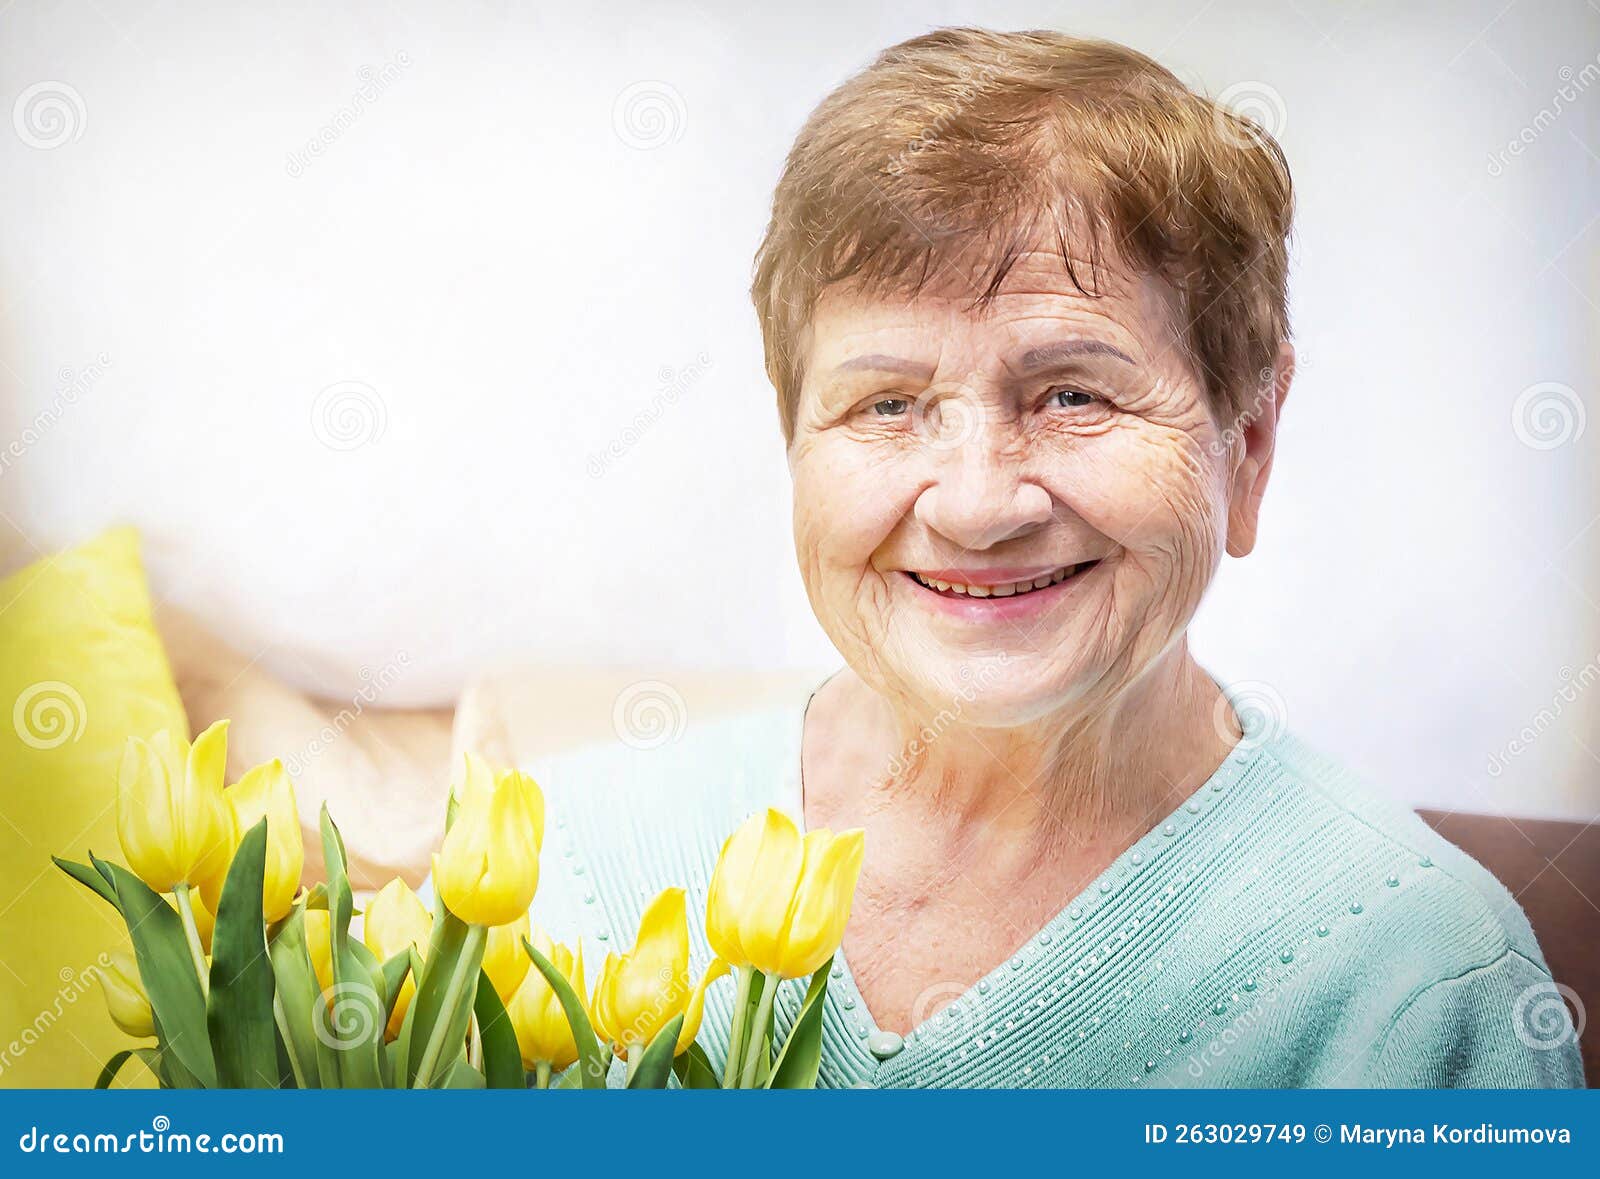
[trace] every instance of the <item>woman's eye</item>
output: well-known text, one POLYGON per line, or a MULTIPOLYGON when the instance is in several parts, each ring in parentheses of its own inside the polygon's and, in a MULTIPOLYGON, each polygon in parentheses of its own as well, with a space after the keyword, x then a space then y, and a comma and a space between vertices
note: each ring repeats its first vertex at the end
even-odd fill
POLYGON ((1065 408, 1070 407, 1080 407, 1090 405, 1099 399, 1092 394, 1072 389, 1062 389, 1051 392, 1051 403, 1056 406, 1065 408))
POLYGON ((908 399, 890 398, 881 400, 873 404, 872 409, 876 415, 886 417, 901 416, 908 411, 910 404, 908 399))

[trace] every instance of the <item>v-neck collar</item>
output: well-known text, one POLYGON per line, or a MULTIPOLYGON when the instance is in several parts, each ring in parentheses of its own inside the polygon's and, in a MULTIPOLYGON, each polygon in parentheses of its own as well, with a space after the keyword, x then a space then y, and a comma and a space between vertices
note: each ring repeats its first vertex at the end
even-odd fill
MULTIPOLYGON (((1137 872, 1180 845, 1184 832, 1218 810, 1216 804, 1234 793, 1229 790, 1258 757, 1269 736, 1256 709, 1238 707, 1227 687, 1219 687, 1235 706, 1243 734, 1213 773, 1179 805, 1156 823, 1019 946, 1009 959, 1000 963, 903 1036, 880 1028, 855 982, 842 946, 834 955, 823 1017, 824 1043, 843 1055, 823 1056, 822 1076, 834 1086, 893 1087, 938 1083, 940 1074, 1013 1029, 1013 1021, 1000 1018, 1016 1004, 999 1004, 990 997, 1012 985, 1017 975, 1064 979, 1066 991, 1087 973, 1081 965, 1073 977, 1070 964, 1107 932, 1095 916, 1137 872)), ((837 671, 810 690, 791 727, 782 788, 783 802, 803 832, 807 827, 804 802, 803 763, 805 723, 811 702, 837 671)), ((1052 987, 1052 997, 1059 997, 1063 987, 1052 987)), ((1041 1008, 1048 1001, 1042 995, 1036 1001, 1041 1008)))

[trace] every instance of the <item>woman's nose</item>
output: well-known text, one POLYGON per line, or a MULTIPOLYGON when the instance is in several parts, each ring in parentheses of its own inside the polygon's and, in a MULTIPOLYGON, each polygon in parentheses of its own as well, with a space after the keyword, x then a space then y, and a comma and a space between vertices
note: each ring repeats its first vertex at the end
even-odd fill
POLYGON ((919 522, 965 550, 980 550, 1030 534, 1048 524, 1053 514, 1053 501, 1047 489, 1022 476, 1015 459, 972 442, 947 456, 935 480, 917 497, 913 513, 919 522))

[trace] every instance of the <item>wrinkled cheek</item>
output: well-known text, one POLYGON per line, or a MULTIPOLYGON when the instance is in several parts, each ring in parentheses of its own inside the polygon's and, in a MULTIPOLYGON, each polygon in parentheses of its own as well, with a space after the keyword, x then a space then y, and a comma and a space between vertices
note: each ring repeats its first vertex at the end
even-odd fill
POLYGON ((897 508, 882 467, 856 456, 840 456, 819 447, 794 463, 794 530, 797 559, 810 601, 825 629, 836 640, 873 641, 888 601, 881 575, 873 568, 873 556, 904 513, 897 508))
POLYGON ((1220 560, 1226 527, 1226 501, 1214 466, 1190 439, 1181 436, 1129 442, 1121 455, 1108 453, 1097 467, 1098 485, 1091 498, 1098 518, 1089 522, 1124 548, 1123 559, 1163 594, 1173 611, 1192 612, 1220 560))

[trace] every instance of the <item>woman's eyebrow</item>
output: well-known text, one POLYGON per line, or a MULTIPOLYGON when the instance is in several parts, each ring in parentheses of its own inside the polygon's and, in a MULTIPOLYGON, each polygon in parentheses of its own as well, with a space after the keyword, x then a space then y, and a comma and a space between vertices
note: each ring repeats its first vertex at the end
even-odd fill
POLYGON ((1096 339, 1068 339, 1038 346, 1022 354, 1016 365, 1016 371, 1028 372, 1051 366, 1074 357, 1086 355, 1103 355, 1113 357, 1129 364, 1135 364, 1133 358, 1111 344, 1096 339))
POLYGON ((885 354, 867 354, 852 358, 841 363, 832 370, 834 374, 861 371, 888 372, 931 379, 933 375, 932 367, 920 362, 885 354))

